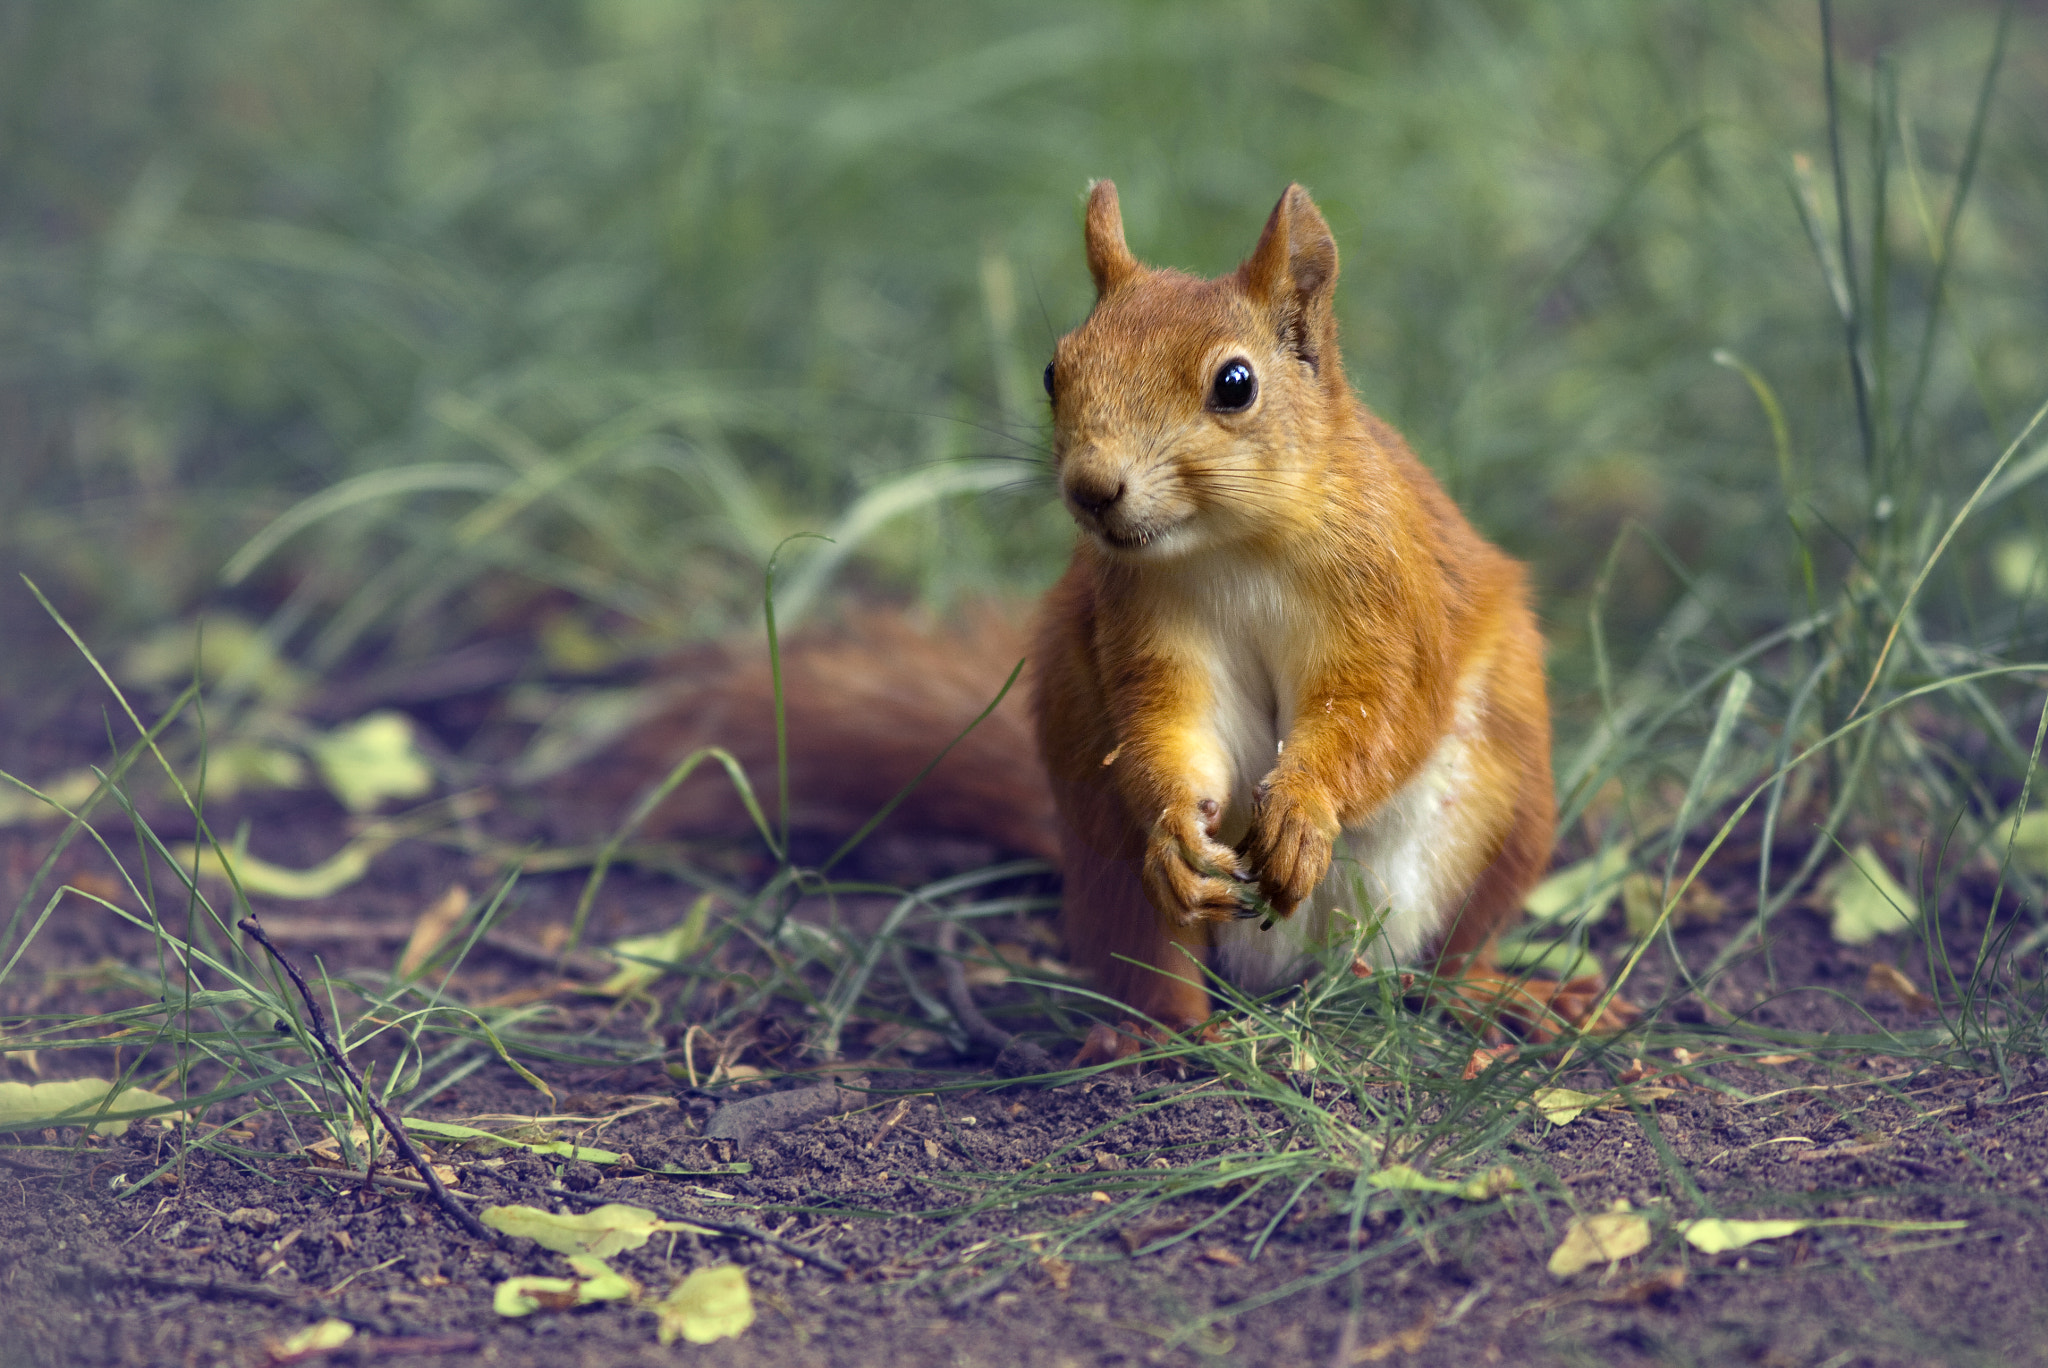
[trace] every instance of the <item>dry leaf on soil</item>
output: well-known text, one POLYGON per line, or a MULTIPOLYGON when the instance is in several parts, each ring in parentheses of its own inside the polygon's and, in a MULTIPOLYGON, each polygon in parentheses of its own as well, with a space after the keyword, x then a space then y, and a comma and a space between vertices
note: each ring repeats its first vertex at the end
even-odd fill
POLYGON ((305 1356, 309 1356, 338 1348, 353 1338, 356 1328, 348 1322, 331 1317, 306 1327, 282 1340, 270 1340, 266 1346, 273 1362, 281 1363, 305 1356))
POLYGON ((1555 1277, 1566 1278, 1596 1264, 1611 1263, 1638 1253, 1650 1243, 1651 1231, 1648 1221, 1638 1213, 1624 1209, 1576 1217, 1570 1223, 1564 1237, 1548 1261, 1548 1271, 1555 1277))
POLYGON ((702 941, 714 900, 713 895, 705 894, 697 899, 681 922, 666 932, 620 940, 612 945, 612 953, 620 959, 620 966, 596 991, 612 997, 626 996, 650 986, 668 972, 668 966, 684 960, 702 941))
POLYGON ((1368 1185, 1383 1189, 1428 1192, 1455 1196, 1467 1201, 1484 1201, 1521 1188, 1520 1179, 1511 1167, 1499 1166, 1467 1179, 1458 1180, 1430 1177, 1422 1174, 1408 1164, 1386 1165, 1366 1178, 1368 1185))
MULTIPOLYGON (((38 1083, 0 1082, 0 1133, 67 1125, 82 1125, 99 1115, 113 1085, 103 1079, 73 1079, 38 1083)), ((92 1128, 97 1135, 122 1136, 137 1113, 147 1112, 173 1120, 173 1114, 165 1109, 175 1106, 174 1100, 138 1087, 122 1089, 105 1108, 105 1116, 92 1128)))
POLYGON ((1677 1227, 1690 1244, 1706 1253, 1715 1254, 1742 1248, 1760 1241, 1779 1238, 1812 1228, 1855 1226, 1905 1233, 1963 1229, 1967 1221, 1892 1221, 1852 1218, 1810 1218, 1759 1220, 1704 1219, 1681 1222, 1677 1227))
POLYGON ((680 1337, 694 1344, 707 1344, 743 1333, 753 1322, 755 1312, 743 1267, 727 1264, 694 1270, 656 1305, 659 1341, 666 1346, 680 1337))
POLYGON ((1580 861, 1550 876, 1535 886, 1525 897, 1524 908, 1535 921, 1553 920, 1582 910, 1585 924, 1599 921, 1619 890, 1621 880, 1628 867, 1629 851, 1625 846, 1615 846, 1590 859, 1580 861))
POLYGON ((493 1308, 500 1316, 511 1318, 521 1317, 539 1310, 565 1310, 602 1301, 629 1300, 639 1295, 641 1288, 636 1281, 609 1268, 602 1259, 592 1256, 573 1256, 568 1261, 579 1276, 575 1278, 536 1276, 515 1277, 500 1283, 494 1291, 493 1308))
POLYGON ((662 1220, 644 1208, 614 1202, 580 1214, 567 1215, 519 1205, 485 1207, 479 1215, 484 1224, 509 1235, 530 1238, 547 1249, 570 1255, 587 1255, 602 1258, 643 1246, 657 1232, 672 1231, 709 1235, 715 1232, 684 1222, 662 1220))
POLYGON ((433 771, 415 743, 413 724, 404 714, 387 710, 375 712, 317 738, 310 747, 315 764, 330 791, 353 813, 368 813, 389 799, 420 798, 433 789, 433 771))
POLYGON ((1917 901, 1893 878, 1868 842, 1858 846, 1823 877, 1817 892, 1831 914, 1831 934, 1838 943, 1861 946, 1881 935, 1908 929, 1919 914, 1917 901))

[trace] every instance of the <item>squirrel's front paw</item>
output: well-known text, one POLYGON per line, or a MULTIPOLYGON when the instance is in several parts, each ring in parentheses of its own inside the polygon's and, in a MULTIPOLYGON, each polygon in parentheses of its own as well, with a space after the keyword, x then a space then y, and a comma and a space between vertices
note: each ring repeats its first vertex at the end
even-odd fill
POLYGON ((1279 915, 1291 915, 1329 871, 1337 825, 1333 817, 1325 815, 1321 805, 1304 800, 1283 782, 1261 786, 1245 851, 1262 893, 1279 915))
POLYGON ((1144 889, 1156 908, 1180 925, 1242 918, 1253 913, 1255 902, 1249 878, 1237 853, 1213 838, 1220 809, 1212 799, 1162 813, 1149 838, 1142 873, 1144 889))

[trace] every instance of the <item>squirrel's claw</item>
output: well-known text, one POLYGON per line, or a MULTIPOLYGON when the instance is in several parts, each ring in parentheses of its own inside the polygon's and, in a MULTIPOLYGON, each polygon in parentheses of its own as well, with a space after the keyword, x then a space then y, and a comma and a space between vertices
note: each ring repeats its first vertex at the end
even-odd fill
POLYGON ((1213 921, 1227 921, 1258 913, 1248 896, 1252 891, 1250 878, 1237 852, 1215 841, 1210 833, 1214 820, 1213 803, 1207 811, 1197 804, 1185 812, 1163 814, 1149 840, 1141 877, 1147 896, 1162 913, 1183 926, 1213 921))
POLYGON ((1247 859, 1256 872, 1259 889, 1278 916, 1290 916, 1327 874, 1333 851, 1333 838, 1324 828, 1334 829, 1334 823, 1319 822, 1306 805, 1283 788, 1262 784, 1247 847, 1247 859))

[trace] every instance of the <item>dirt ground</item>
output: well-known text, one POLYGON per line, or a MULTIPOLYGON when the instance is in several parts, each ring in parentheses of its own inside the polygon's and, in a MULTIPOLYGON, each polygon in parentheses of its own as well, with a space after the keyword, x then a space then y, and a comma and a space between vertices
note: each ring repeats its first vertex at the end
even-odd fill
MULTIPOLYGON (((734 1141, 704 1136, 719 1110, 758 1093, 820 1087, 816 1077, 762 1078, 713 1094, 678 1081, 659 1061, 602 1069, 536 1061, 573 1124, 562 1135, 630 1155, 632 1172, 499 1150, 438 1152, 469 1203, 577 1209, 612 1200, 751 1233, 663 1234, 611 1264, 655 1290, 706 1263, 744 1266, 759 1314, 745 1334, 707 1346, 657 1344, 652 1311, 615 1303, 507 1320, 492 1311, 492 1287, 510 1275, 563 1273, 562 1259, 522 1239, 473 1239, 417 1190, 353 1181, 309 1159, 307 1118, 259 1112, 130 1197, 115 1195, 174 1153, 171 1132, 152 1123, 88 1142, 74 1129, 16 1136, 0 1153, 0 1365, 269 1364, 281 1339, 331 1315, 358 1328, 331 1361, 517 1365, 1290 1363, 1919 1365, 2048 1363, 2043 1178, 2048 1172, 2048 1064, 2006 1060, 2006 1070, 1921 1068, 1878 1050, 1832 1063, 1695 1060, 1693 1080, 1644 1111, 1595 1111, 1557 1127, 1532 1119, 1500 1148, 1524 1190, 1467 1206, 1386 1206, 1354 1233, 1343 1210, 1350 1181, 1187 1195, 1053 1259, 1036 1256, 1049 1233, 1127 1200, 1135 1177, 1201 1145, 1285 1143, 1279 1117, 1206 1098, 1199 1081, 1111 1075, 1051 1088, 1012 1084, 940 1047, 861 1075, 870 1090, 815 1121, 734 1141), (1554 1277, 1545 1265, 1571 1217, 1619 1202, 1653 1215, 1654 1242, 1609 1270, 1554 1277), (1710 1255, 1679 1240, 1672 1219, 1703 1215, 1965 1222, 1931 1234, 1844 1223, 1710 1255), (947 1215, 1001 1180, 1049 1159, 1057 1193, 966 1217, 947 1215), (1171 1105, 1134 1110, 1142 1096, 1178 1096, 1171 1105)), ((1752 957, 1716 988, 1720 1003, 1771 1029, 1853 1031, 1925 1025, 1865 978, 1905 946, 1837 946, 1815 913, 1798 908, 1774 926, 1771 969, 1752 957)), ((424 905, 473 872, 461 851, 410 841, 376 859, 367 878, 313 907, 255 901, 300 963, 385 965, 424 905)), ((105 1011, 137 999, 108 964, 155 962, 148 935, 69 898, 0 988, 0 1030, 12 1035, 31 1014, 105 1011)), ((0 768, 34 777, 106 752, 99 705, 79 689, 11 704, 0 732, 0 768)), ((215 814, 222 832, 249 817, 260 854, 303 867, 332 852, 341 811, 308 791, 236 800, 215 814)), ((688 891, 659 875, 624 869, 601 906, 592 941, 671 926, 688 891)), ((546 1111, 513 1071, 493 1065, 408 1111, 453 1122, 546 1111)), ((13 908, 53 840, 50 828, 0 828, 0 906, 13 908)), ((529 878, 508 929, 535 936, 575 904, 581 873, 529 878)), ((476 950, 471 995, 547 983, 513 945, 476 950)), ((105 1052, 7 1058, 0 1077, 22 1080, 107 1068, 105 1052)), ((78 842, 54 871, 74 883, 108 876, 105 856, 78 842)), ((514 840, 544 814, 511 802, 479 819, 514 840)), ((1681 933, 1687 958, 1700 963, 1738 918, 1681 933)), ((1668 1069, 1671 1049, 1652 1032, 1645 1058, 1668 1069)), ((125 820, 107 820, 108 840, 134 842, 125 820)), ((189 839, 166 808, 160 834, 189 839)), ((1950 934, 1975 937, 1967 906, 1950 934)), ((1639 988, 1657 996, 1655 955, 1639 988)))

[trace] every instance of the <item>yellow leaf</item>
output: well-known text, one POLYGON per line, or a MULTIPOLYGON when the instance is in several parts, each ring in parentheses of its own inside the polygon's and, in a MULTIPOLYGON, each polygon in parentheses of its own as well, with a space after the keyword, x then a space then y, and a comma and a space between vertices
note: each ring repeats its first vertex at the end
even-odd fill
POLYGON ((499 1316, 511 1318, 522 1317, 538 1310, 564 1310, 576 1305, 581 1284, 577 1279, 537 1276, 522 1276, 509 1279, 497 1285, 493 1298, 493 1309, 499 1316))
POLYGON ((211 613, 201 620, 167 626, 129 650, 121 666, 122 676, 136 683, 177 685, 190 682, 196 673, 202 682, 249 689, 270 703, 288 703, 306 691, 308 677, 281 658, 261 628, 246 619, 227 613, 211 613))
POLYGON ((1525 896, 1524 907, 1531 917, 1539 921, 1557 919, 1568 913, 1581 913, 1588 924, 1598 921, 1608 908, 1628 867, 1629 851, 1625 846, 1615 846, 1601 852, 1598 856, 1573 864, 1540 882, 1525 896))
POLYGON ((0 826, 24 824, 47 820, 63 820, 64 812, 59 808, 74 810, 87 801, 99 787, 100 777, 87 768, 65 772, 40 786, 41 797, 23 788, 8 786, 0 787, 0 826))
POLYGON ((191 844, 169 846, 169 856, 184 869, 196 870, 198 878, 227 882, 230 869, 245 893, 298 901, 316 900, 328 897, 360 880, 368 870, 372 858, 391 844, 387 838, 357 838, 322 864, 302 871, 279 866, 243 852, 212 846, 196 852, 191 844))
POLYGON ((528 1139, 459 1124, 404 1117, 400 1121, 408 1131, 462 1144, 471 1144, 483 1147, 513 1147, 601 1165, 618 1163, 622 1157, 619 1153, 548 1138, 528 1139))
POLYGON ((303 1329, 280 1341, 273 1341, 269 1346, 273 1359, 284 1359, 334 1349, 348 1342, 355 1334, 355 1327, 348 1322, 330 1317, 303 1329))
POLYGON ((1600 1104, 1601 1096, 1570 1089, 1553 1087, 1538 1089, 1532 1094, 1531 1101, 1547 1120, 1556 1125, 1564 1125, 1576 1120, 1583 1111, 1600 1104))
POLYGON ((1620 891, 1623 904, 1626 928, 1632 936, 1641 937, 1653 930, 1661 916, 1663 908, 1663 886, 1660 880, 1647 873, 1635 872, 1623 878, 1620 891))
POLYGON ((1895 1233, 1923 1233, 1966 1228, 1968 1221, 1899 1221, 1846 1217, 1830 1218, 1756 1220, 1704 1219, 1681 1222, 1677 1227, 1689 1243, 1706 1253, 1715 1254, 1745 1247, 1759 1241, 1778 1238, 1804 1230, 1823 1227, 1865 1227, 1895 1233))
MULTIPOLYGON (((0 1082, 0 1133, 67 1125, 84 1125, 99 1113, 113 1085, 102 1079, 72 1079, 40 1083, 0 1082)), ((166 1109, 175 1105, 173 1100, 141 1088, 132 1087, 121 1090, 106 1106, 106 1117, 93 1127, 95 1133, 112 1136, 123 1135, 138 1113, 150 1112, 170 1116, 166 1109)))
POLYGON ((1547 1263, 1552 1276, 1567 1278, 1597 1263, 1611 1263, 1639 1252, 1648 1246, 1651 1236, 1649 1222, 1633 1211, 1618 1210, 1573 1218, 1565 1235, 1547 1263))
POLYGON ((620 966, 597 990, 613 997, 627 996, 650 986, 667 972, 666 965, 679 962, 701 943, 714 899, 712 895, 706 894, 697 899, 682 921, 668 931, 619 941, 612 946, 613 953, 621 958, 620 966))
POLYGON ((1823 878, 1819 892, 1832 914, 1831 933, 1838 943, 1858 946, 1885 934, 1907 929, 1918 915, 1918 905, 1911 895, 1894 879, 1868 843, 1861 844, 1823 878))
POLYGON ((422 797, 433 788, 433 772, 414 742, 413 723, 403 714, 389 710, 373 713, 314 740, 311 746, 314 761, 330 791, 353 813, 370 812, 387 799, 422 797))
POLYGON ((695 1344, 707 1344, 743 1333, 753 1322, 754 1310, 744 1269, 730 1264, 694 1270, 655 1307, 659 1318, 658 1334, 661 1344, 670 1344, 679 1337, 695 1344))
POLYGON ((1700 1219, 1681 1223, 1679 1229, 1689 1244, 1710 1255, 1744 1247, 1759 1241, 1779 1238, 1809 1228, 1811 1221, 1800 1219, 1756 1220, 1700 1219))
POLYGON ((486 1207, 480 1214, 484 1224, 507 1234, 529 1238, 558 1253, 604 1257, 643 1246, 655 1233, 669 1230, 706 1233, 688 1223, 664 1221, 643 1208, 613 1202, 581 1214, 565 1215, 520 1205, 486 1207))
POLYGON ((1987 849, 1994 859, 2003 861, 2009 845, 2013 861, 2038 874, 2048 874, 2048 806, 2034 809, 1999 827, 1987 849))

